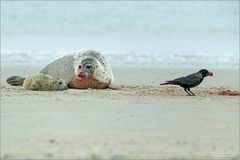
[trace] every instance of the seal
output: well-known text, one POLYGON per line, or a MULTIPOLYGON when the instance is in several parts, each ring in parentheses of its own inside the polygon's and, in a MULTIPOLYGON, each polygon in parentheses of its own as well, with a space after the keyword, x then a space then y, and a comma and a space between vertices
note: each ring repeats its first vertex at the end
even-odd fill
MULTIPOLYGON (((56 78, 61 77, 65 81, 69 88, 87 89, 88 88, 101 89, 108 88, 115 89, 119 89, 114 84, 114 77, 110 66, 107 62, 104 56, 98 52, 93 50, 89 50, 85 51, 81 51, 66 55, 55 60, 51 62, 42 68, 39 73, 47 74, 52 76, 56 78)), ((8 77, 7 82, 11 85, 18 86, 22 84, 24 78, 18 76, 8 77)))
POLYGON ((37 73, 35 74, 30 75, 24 80, 23 85, 24 89, 27 90, 31 90, 46 91, 50 91, 57 90, 55 91, 64 90, 68 89, 67 85, 64 80, 63 80, 59 78, 55 78, 49 75, 41 73, 37 73))

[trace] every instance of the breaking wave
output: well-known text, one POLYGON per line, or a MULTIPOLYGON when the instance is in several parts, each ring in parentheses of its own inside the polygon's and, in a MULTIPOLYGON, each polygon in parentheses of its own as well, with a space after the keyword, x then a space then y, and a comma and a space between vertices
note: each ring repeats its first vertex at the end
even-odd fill
MULTIPOLYGON (((239 55, 229 54, 223 54, 213 53, 209 54, 203 53, 178 53, 180 54, 172 53, 149 53, 129 52, 125 52, 121 53, 117 52, 102 52, 111 66, 131 66, 154 67, 203 67, 226 68, 235 68, 239 67, 239 55)), ((1 53, 1 64, 42 64, 46 64, 60 56, 67 54, 67 53, 40 52, 15 52, 6 51, 1 53)))

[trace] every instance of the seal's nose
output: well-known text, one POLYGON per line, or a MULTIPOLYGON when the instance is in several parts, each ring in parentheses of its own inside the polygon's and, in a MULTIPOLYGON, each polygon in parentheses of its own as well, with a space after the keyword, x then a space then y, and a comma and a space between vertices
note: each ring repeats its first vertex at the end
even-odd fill
POLYGON ((92 69, 91 65, 86 65, 84 68, 85 73, 86 72, 88 72, 92 69))

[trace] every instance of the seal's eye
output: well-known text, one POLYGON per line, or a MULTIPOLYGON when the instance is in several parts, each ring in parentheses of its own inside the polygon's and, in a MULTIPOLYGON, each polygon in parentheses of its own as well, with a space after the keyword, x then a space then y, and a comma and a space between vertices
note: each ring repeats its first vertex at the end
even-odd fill
POLYGON ((59 84, 60 85, 63 83, 60 81, 59 84))

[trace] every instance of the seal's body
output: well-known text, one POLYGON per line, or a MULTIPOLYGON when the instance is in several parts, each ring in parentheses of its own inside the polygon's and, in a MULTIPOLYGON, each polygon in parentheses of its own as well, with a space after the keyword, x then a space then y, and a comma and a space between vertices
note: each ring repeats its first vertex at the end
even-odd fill
POLYGON ((23 83, 23 86, 25 90, 31 90, 46 91, 50 91, 57 90, 55 91, 62 90, 66 90, 68 88, 67 85, 64 80, 57 78, 55 78, 49 75, 40 73, 36 73, 38 74, 33 74, 27 77, 26 78, 23 83))
MULTIPOLYGON (((102 89, 107 88, 118 89, 113 85, 114 79, 113 74, 111 68, 108 64, 105 58, 99 52, 92 50, 87 50, 89 51, 85 51, 77 52, 72 54, 66 55, 55 60, 44 67, 40 70, 40 73, 47 74, 52 76, 56 78, 57 77, 61 77, 67 84, 70 88, 77 88, 84 89, 91 88, 102 89)), ((22 77, 17 77, 16 75, 14 79, 10 77, 11 81, 6 80, 9 84, 14 85, 21 85, 22 77)))

